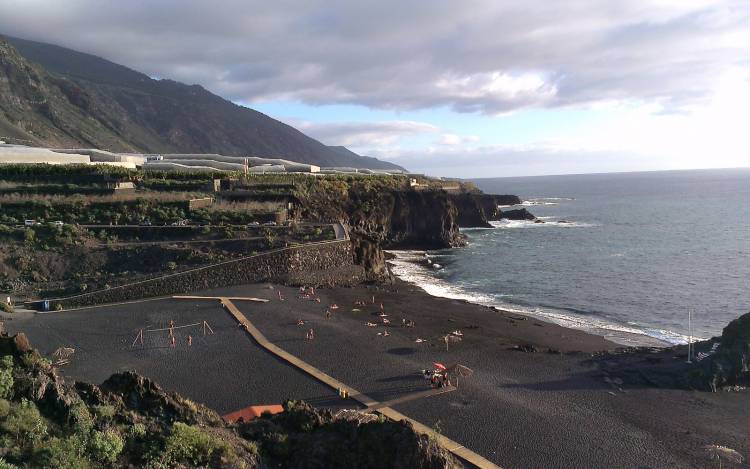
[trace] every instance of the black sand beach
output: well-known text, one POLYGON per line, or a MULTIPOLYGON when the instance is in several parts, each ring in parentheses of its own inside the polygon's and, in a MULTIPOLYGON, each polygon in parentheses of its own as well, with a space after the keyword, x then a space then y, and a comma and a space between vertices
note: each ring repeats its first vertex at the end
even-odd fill
MULTIPOLYGON (((436 362, 465 364, 476 372, 472 376, 461 380, 457 391, 394 406, 397 410, 440 431, 503 467, 707 467, 711 465, 703 446, 716 443, 750 455, 749 392, 716 394, 670 389, 616 387, 606 382, 591 353, 617 347, 601 337, 455 300, 436 298, 400 281, 393 286, 326 289, 317 292, 321 302, 299 299, 295 288, 252 285, 211 291, 208 295, 258 296, 272 300, 266 304, 235 301, 236 306, 274 343, 338 379, 381 401, 427 389, 418 371, 436 362), (366 327, 365 322, 379 322, 380 303, 394 327, 366 327), (463 340, 446 348, 442 336, 457 329, 463 332, 463 340), (520 345, 531 345, 538 351, 529 353, 513 349, 520 345), (329 320, 324 316, 327 305, 338 304, 329 320), (303 340, 310 326, 316 331, 314 341, 303 340), (414 328, 401 327, 401 318, 415 321, 414 328), (367 300, 367 306, 354 307, 356 300, 367 300), (286 300, 279 302, 276 291, 281 290, 286 300)), ((45 354, 62 345, 77 348, 73 364, 64 371, 67 377, 100 383, 113 372, 132 368, 170 389, 224 412, 252 404, 271 403, 286 398, 306 399, 319 406, 344 404, 334 392, 261 351, 214 301, 164 299, 128 305, 112 306, 14 319, 5 323, 9 332, 24 331, 45 354), (147 342, 144 350, 129 349, 140 326, 164 326, 172 318, 178 325, 208 320, 216 334, 204 337, 198 333, 192 347, 147 342)))

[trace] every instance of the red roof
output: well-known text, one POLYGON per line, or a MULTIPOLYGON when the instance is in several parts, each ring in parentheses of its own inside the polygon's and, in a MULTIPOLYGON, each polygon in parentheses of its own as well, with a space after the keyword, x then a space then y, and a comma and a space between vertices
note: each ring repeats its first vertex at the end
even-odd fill
POLYGON ((261 416, 264 412, 268 412, 272 414, 282 413, 284 410, 281 405, 259 405, 257 406, 250 406, 230 413, 223 416, 223 419, 228 422, 233 423, 237 422, 241 420, 246 422, 252 420, 261 416))

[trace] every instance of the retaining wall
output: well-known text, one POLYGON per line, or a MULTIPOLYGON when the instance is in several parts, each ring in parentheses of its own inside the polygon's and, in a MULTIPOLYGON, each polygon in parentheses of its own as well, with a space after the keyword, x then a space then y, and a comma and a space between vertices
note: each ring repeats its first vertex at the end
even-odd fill
MULTIPOLYGON (((64 309, 75 307, 121 302, 150 297, 163 296, 229 286, 268 281, 281 283, 315 285, 353 285, 366 280, 364 268, 354 264, 353 250, 350 240, 327 241, 280 249, 221 263, 167 275, 143 281, 65 298, 49 299, 50 309, 55 309, 58 304, 64 309)), ((33 304, 38 309, 42 309, 42 301, 33 304)))

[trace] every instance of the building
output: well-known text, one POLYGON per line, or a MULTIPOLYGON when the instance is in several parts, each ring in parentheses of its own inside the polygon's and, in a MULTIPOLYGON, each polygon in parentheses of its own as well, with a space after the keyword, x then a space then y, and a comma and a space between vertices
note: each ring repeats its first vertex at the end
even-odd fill
POLYGON ((20 145, 11 145, 5 144, 0 146, 0 164, 90 164, 90 159, 89 155, 60 153, 52 151, 48 149, 24 146, 20 145))

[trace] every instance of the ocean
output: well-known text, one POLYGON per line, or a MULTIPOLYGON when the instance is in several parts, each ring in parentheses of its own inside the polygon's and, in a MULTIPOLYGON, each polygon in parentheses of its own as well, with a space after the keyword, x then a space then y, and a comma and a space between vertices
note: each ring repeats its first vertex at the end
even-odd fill
POLYGON ((702 339, 718 335, 727 323, 750 310, 750 169, 732 169, 480 179, 473 181, 486 193, 520 195, 524 206, 546 223, 514 221, 493 222, 493 229, 463 229, 470 243, 466 247, 427 252, 399 251, 392 265, 395 275, 418 285, 433 295, 462 299, 514 311, 602 335, 623 344, 685 343, 689 337, 688 314, 691 310, 693 336, 702 339))

